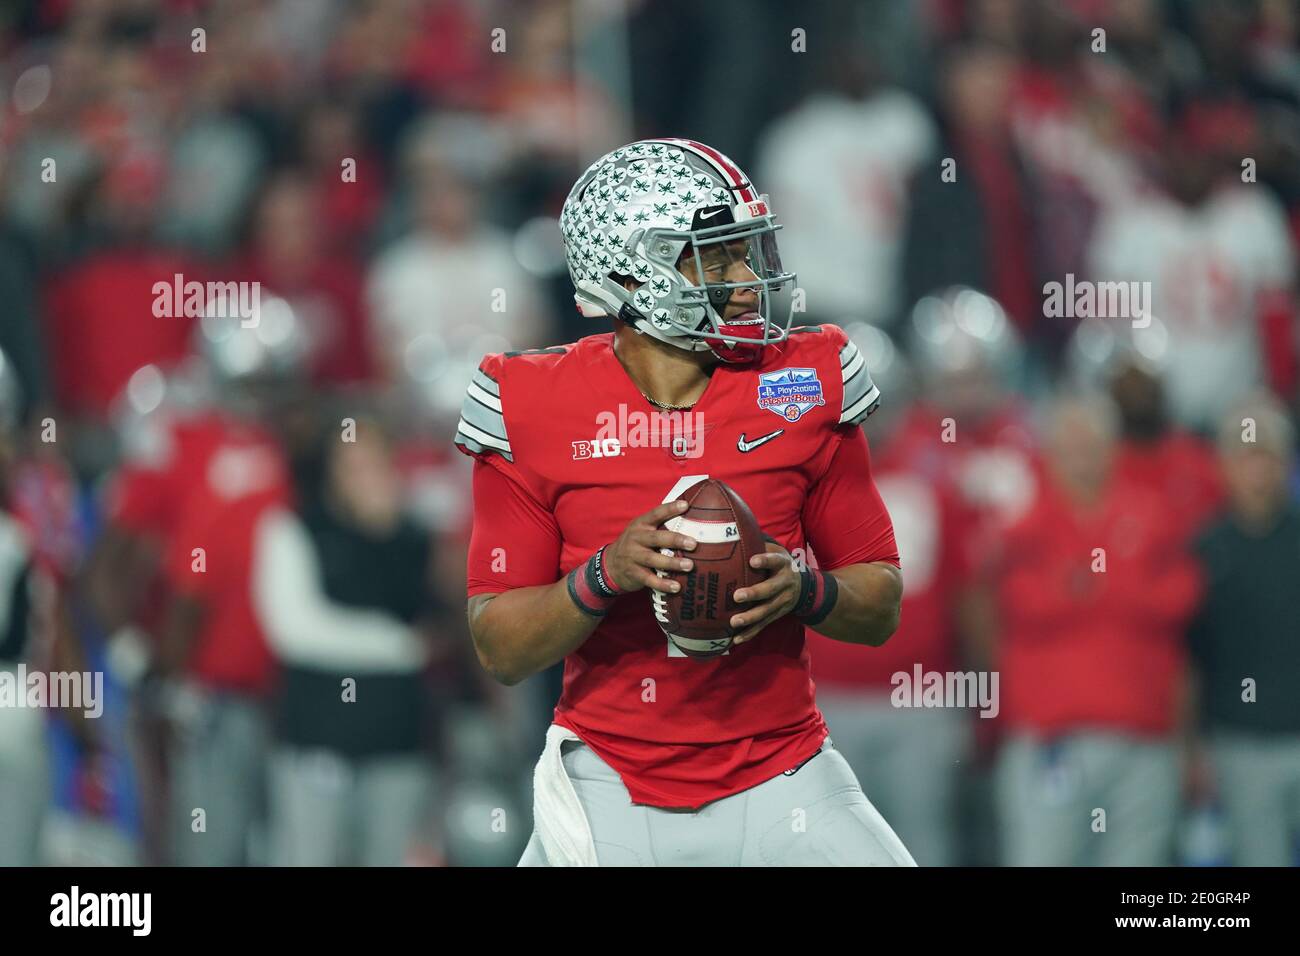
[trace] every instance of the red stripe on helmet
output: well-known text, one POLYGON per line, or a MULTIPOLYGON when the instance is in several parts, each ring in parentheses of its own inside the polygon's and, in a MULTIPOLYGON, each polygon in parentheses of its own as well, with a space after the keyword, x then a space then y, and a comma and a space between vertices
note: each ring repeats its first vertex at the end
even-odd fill
POLYGON ((715 149, 699 142, 681 139, 669 139, 665 141, 687 148, 708 160, 729 180, 734 188, 739 191, 740 202, 750 202, 758 198, 743 172, 727 157, 715 149))

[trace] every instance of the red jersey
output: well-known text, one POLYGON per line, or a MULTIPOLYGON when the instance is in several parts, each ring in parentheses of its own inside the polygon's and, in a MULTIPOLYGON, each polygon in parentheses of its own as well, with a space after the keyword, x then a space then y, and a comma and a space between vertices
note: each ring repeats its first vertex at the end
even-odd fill
POLYGON ((1115 478, 1154 490, 1162 495, 1166 508, 1176 517, 1186 537, 1190 539, 1218 509, 1224 498, 1223 482, 1214 452, 1205 441, 1189 433, 1172 432, 1151 443, 1141 443, 1128 439, 1119 444, 1114 464, 1115 478))
POLYGON ((299 275, 280 275, 265 261, 254 254, 231 267, 230 274, 243 280, 259 282, 262 294, 279 296, 290 303, 301 325, 301 332, 311 347, 307 361, 312 381, 320 385, 344 385, 368 381, 372 374, 371 341, 367 308, 364 299, 364 282, 360 267, 347 255, 322 255, 299 275))
POLYGON ((201 487, 212 455, 224 444, 254 434, 249 428, 216 411, 188 413, 154 413, 135 423, 125 437, 125 460, 109 484, 106 506, 109 521, 117 527, 135 534, 153 536, 165 542, 175 530, 185 497, 194 489, 201 487))
MULTIPOLYGON (((767 348, 760 362, 744 367, 719 365, 692 412, 663 416, 639 392, 614 354, 612 334, 596 335, 560 348, 486 356, 470 387, 455 443, 475 459, 475 520, 468 565, 469 595, 554 583, 622 533, 629 521, 665 500, 681 483, 705 476, 724 480, 748 503, 764 531, 790 550, 814 548, 824 569, 898 558, 889 517, 871 480, 866 440, 859 426, 880 396, 858 351, 838 327, 829 325, 793 331, 786 342, 767 348)), ((815 704, 802 624, 788 615, 755 639, 713 659, 688 658, 670 644, 654 617, 648 590, 621 596, 585 643, 567 657, 556 722, 571 729, 620 774, 635 803, 691 809, 758 785, 816 753, 827 731, 815 704)))
POLYGON ((1052 484, 1045 484, 1031 509, 1005 536, 998 595, 1003 628, 1000 662, 1003 719, 1011 726, 1047 734, 1106 728, 1156 736, 1173 730, 1184 657, 1183 634, 1199 595, 1199 574, 1185 548, 1182 530, 1158 493, 1113 479, 1095 508, 1087 512, 1070 503, 1052 484), (1094 549, 1104 550, 1105 570, 1101 571, 1094 549))
POLYGON ((920 474, 949 485, 972 518, 966 524, 965 560, 975 569, 981 569, 991 541, 1021 516, 1035 497, 1042 471, 1028 422, 1021 409, 1011 403, 980 423, 955 418, 936 406, 919 403, 912 406, 899 426, 893 450, 920 474))
POLYGON ((180 315, 160 319, 153 313, 158 298, 153 288, 158 281, 170 283, 175 273, 198 279, 186 261, 165 252, 123 250, 97 254, 63 272, 48 286, 48 339, 59 344, 59 361, 54 363, 55 387, 61 404, 70 411, 103 418, 136 370, 150 363, 170 367, 189 353, 193 318, 180 315))
POLYGON ((267 508, 291 504, 289 471, 278 448, 257 430, 243 427, 232 430, 211 452, 195 485, 182 500, 168 541, 165 568, 167 582, 174 592, 202 603, 204 610, 200 631, 189 660, 190 673, 211 688, 251 693, 269 691, 275 672, 274 659, 255 612, 251 590, 254 538, 258 521, 267 508))
MULTIPOLYGON (((226 443, 260 438, 261 433, 216 410, 173 410, 157 411, 133 422, 123 433, 124 461, 108 483, 104 509, 109 523, 121 530, 150 540, 164 556, 180 524, 186 498, 206 483, 207 470, 214 453, 226 443)), ((134 616, 148 633, 157 633, 171 593, 161 567, 150 583, 134 616)))

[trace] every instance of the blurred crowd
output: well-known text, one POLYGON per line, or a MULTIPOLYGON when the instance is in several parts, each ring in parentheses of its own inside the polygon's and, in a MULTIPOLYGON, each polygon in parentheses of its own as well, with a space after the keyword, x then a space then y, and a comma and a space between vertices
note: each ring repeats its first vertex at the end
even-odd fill
POLYGON ((470 466, 450 445, 465 384, 483 353, 571 341, 606 329, 576 313, 555 217, 574 180, 597 155, 639 136, 690 136, 725 150, 773 200, 782 255, 802 289, 795 324, 837 322, 859 343, 885 400, 866 426, 877 480, 894 521, 907 584, 900 633, 877 652, 810 638, 817 693, 836 743, 920 864, 1294 864, 1300 832, 1300 495, 1294 430, 1300 374, 1295 265, 1300 232, 1300 3, 1295 0, 653 0, 29 0, 0 8, 0 577, 0 666, 103 671, 108 682, 103 718, 0 709, 0 863, 513 864, 529 834, 531 770, 559 687, 554 670, 506 690, 481 673, 463 619, 470 466), (997 710, 899 704, 897 674, 998 674, 997 710), (1123 315, 1046 305, 1050 287, 1095 283, 1135 283, 1144 303, 1123 315), (256 326, 169 292, 192 281, 260 290, 256 326))

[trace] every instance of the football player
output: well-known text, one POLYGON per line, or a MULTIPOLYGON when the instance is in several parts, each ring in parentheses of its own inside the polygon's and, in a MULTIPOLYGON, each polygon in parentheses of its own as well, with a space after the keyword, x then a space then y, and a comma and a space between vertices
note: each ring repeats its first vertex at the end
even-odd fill
POLYGON ((150 805, 149 855, 156 859, 170 842, 169 858, 183 865, 238 865, 248 859, 249 832, 256 832, 263 811, 261 792, 270 731, 268 707, 277 663, 255 614, 250 581, 254 535, 261 513, 293 497, 290 448, 305 416, 300 386, 303 341, 298 320, 282 299, 268 297, 261 303, 258 323, 245 327, 237 318, 212 312, 195 329, 201 386, 178 376, 162 385, 163 404, 132 421, 125 437, 127 456, 110 489, 107 511, 109 529, 93 563, 102 579, 95 593, 139 596, 141 589, 128 573, 153 581, 161 599, 153 609, 142 601, 97 602, 106 631, 139 615, 151 634, 150 673, 138 689, 136 718, 143 792, 150 805), (206 810, 206 828, 195 829, 194 810, 206 810), (170 828, 160 823, 169 814, 161 804, 164 793, 170 803, 170 828))
POLYGON ((595 161, 572 188, 560 220, 580 313, 613 318, 613 329, 562 347, 485 356, 469 387, 455 442, 474 459, 475 516, 468 568, 469 618, 479 660, 498 680, 512 685, 564 659, 564 686, 534 779, 534 831, 520 865, 915 865, 907 850, 866 798, 846 761, 832 748, 814 697, 805 642, 805 624, 838 641, 879 646, 897 626, 902 584, 891 521, 872 482, 867 443, 859 425, 880 401, 862 355, 837 326, 790 329, 794 275, 781 267, 770 205, 733 161, 704 144, 682 138, 634 142, 595 161), (704 476, 724 480, 749 504, 770 544, 750 560, 767 578, 734 594, 747 608, 729 621, 738 636, 728 653, 707 659, 685 656, 659 628, 649 594, 678 590, 660 571, 689 570, 694 539, 659 526, 687 509, 676 494, 704 476), (811 546, 820 564, 812 570, 803 557, 811 546))

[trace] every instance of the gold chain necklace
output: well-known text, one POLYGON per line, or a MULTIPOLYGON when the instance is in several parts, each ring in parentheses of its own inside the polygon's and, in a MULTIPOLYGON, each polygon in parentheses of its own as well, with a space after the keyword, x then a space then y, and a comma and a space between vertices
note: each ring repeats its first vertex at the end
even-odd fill
POLYGON ((663 403, 654 399, 642 392, 643 397, 651 404, 661 409, 668 410, 688 410, 694 407, 695 402, 683 405, 676 405, 668 403, 663 403))

